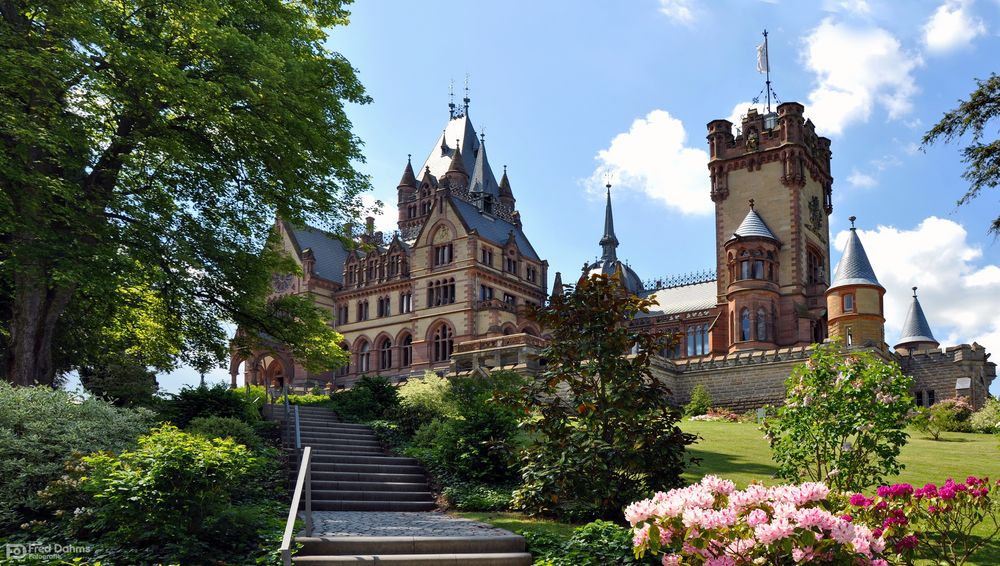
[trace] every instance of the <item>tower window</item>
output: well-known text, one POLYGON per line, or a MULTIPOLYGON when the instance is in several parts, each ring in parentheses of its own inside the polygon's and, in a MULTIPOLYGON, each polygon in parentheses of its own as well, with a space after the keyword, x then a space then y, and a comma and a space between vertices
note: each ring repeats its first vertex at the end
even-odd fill
POLYGON ((854 312, 854 298, 853 294, 845 294, 843 298, 843 308, 844 312, 854 312))
POLYGON ((453 258, 453 247, 451 243, 443 245, 437 246, 434 249, 434 265, 437 266, 448 264, 452 262, 453 258))
POLYGON ((757 310, 756 327, 756 338, 760 341, 767 341, 768 337, 767 326, 767 314, 765 309, 761 308, 757 310))
POLYGON ((820 255, 812 249, 807 249, 807 283, 811 285, 821 284, 825 284, 825 276, 823 264, 823 261, 820 255))
POLYGON ((740 341, 749 341, 751 338, 751 328, 750 313, 749 309, 744 308, 741 312, 740 323, 740 341))

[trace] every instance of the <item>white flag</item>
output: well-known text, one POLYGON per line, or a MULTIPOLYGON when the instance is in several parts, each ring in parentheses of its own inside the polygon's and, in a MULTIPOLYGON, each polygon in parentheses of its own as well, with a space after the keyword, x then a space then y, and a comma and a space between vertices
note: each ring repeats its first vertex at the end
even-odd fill
POLYGON ((762 74, 769 72, 769 68, 767 48, 766 40, 757 46, 757 71, 762 74))

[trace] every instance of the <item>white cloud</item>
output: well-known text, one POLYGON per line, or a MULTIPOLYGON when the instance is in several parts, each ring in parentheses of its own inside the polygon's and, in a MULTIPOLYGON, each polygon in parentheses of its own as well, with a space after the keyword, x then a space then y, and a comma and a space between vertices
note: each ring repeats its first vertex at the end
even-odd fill
POLYGON ((969 10, 972 4, 971 0, 946 0, 934 13, 924 25, 924 44, 929 52, 941 54, 970 46, 973 39, 986 33, 987 29, 982 20, 974 17, 969 10))
POLYGON ((871 175, 863 173, 856 169, 853 169, 847 180, 851 186, 859 188, 870 188, 877 185, 877 180, 871 175))
POLYGON ((823 6, 825 11, 836 12, 845 12, 863 16, 871 13, 871 7, 866 0, 826 0, 823 6))
POLYGON ((691 0, 659 0, 659 11, 675 22, 686 25, 693 24, 696 18, 691 0))
MULTIPOLYGON (((964 343, 978 342, 994 353, 1000 352, 1000 319, 995 316, 1000 307, 1000 265, 981 265, 982 249, 967 240, 967 231, 957 222, 932 216, 925 219, 914 229, 879 226, 874 230, 859 230, 859 235, 878 278, 887 291, 885 297, 886 339, 891 347, 898 338, 912 295, 911 287, 917 286, 919 299, 932 330, 943 347, 964 343)), ((835 237, 834 246, 842 251, 849 233, 843 230, 835 237)))
POLYGON ((663 110, 654 110, 644 117, 634 120, 628 131, 615 136, 607 149, 600 150, 596 157, 598 165, 587 183, 589 190, 603 192, 604 175, 610 173, 615 187, 638 191, 684 214, 711 214, 714 208, 709 196, 709 179, 706 167, 709 157, 706 150, 686 146, 687 137, 683 123, 663 110))
POLYGON ((370 194, 362 194, 361 199, 364 210, 364 216, 373 216, 375 219, 375 230, 380 231, 388 235, 398 229, 398 209, 393 206, 386 206, 370 194))
POLYGON ((745 102, 740 102, 735 105, 731 113, 726 119, 735 125, 736 128, 740 127, 742 122, 742 117, 748 113, 749 109, 754 108, 762 115, 765 111, 765 105, 761 103, 745 102))
POLYGON ((884 109, 891 120, 900 118, 912 110, 912 98, 918 91, 911 71, 923 63, 919 55, 905 52, 897 39, 885 29, 868 27, 856 28, 827 18, 805 38, 806 47, 804 58, 807 68, 816 75, 816 87, 810 92, 808 114, 822 133, 838 135, 852 122, 867 122, 875 105, 884 109))

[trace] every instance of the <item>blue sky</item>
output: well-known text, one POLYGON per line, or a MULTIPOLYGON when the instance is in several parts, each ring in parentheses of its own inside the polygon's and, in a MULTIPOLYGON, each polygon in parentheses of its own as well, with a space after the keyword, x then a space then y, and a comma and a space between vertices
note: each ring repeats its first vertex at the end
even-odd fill
MULTIPOLYGON (((705 124, 711 120, 740 115, 763 89, 763 76, 755 71, 756 50, 763 28, 769 32, 773 87, 781 101, 801 101, 820 133, 833 139, 834 213, 830 220, 835 246, 843 246, 848 215, 857 215, 861 238, 886 289, 887 340, 896 340, 912 287, 916 284, 931 327, 944 346, 975 340, 1000 353, 1000 244, 985 232, 989 221, 1000 212, 996 190, 959 209, 955 205, 966 189, 958 145, 918 148, 922 134, 992 71, 1000 71, 1000 0, 954 1, 700 1, 694 0, 445 2, 441 1, 367 0, 353 5, 350 26, 331 30, 329 45, 354 64, 374 103, 349 109, 368 161, 358 166, 372 177, 373 196, 389 204, 377 223, 384 229, 393 229, 395 189, 409 153, 421 162, 446 122, 449 85, 453 79, 458 100, 468 74, 472 122, 485 133, 491 162, 498 171, 505 163, 529 239, 554 272, 575 277, 583 263, 598 254, 603 215, 603 174, 611 172, 619 252, 644 279, 711 268, 714 260, 713 220, 706 165, 705 124)), ((168 391, 199 377, 188 369, 160 378, 168 391)))

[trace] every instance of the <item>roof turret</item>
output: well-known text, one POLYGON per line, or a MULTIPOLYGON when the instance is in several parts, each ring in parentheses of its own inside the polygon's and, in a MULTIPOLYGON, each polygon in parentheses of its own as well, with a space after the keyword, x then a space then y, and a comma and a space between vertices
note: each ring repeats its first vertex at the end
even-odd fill
POLYGON ((608 262, 617 260, 616 252, 619 242, 615 234, 614 229, 613 216, 610 193, 611 186, 609 182, 606 186, 607 191, 606 210, 605 214, 604 233, 599 243, 602 248, 602 254, 601 259, 608 262))
POLYGON ((398 187, 416 187, 417 184, 411 161, 411 157, 408 153, 408 160, 398 187))
POLYGON ((734 233, 730 240, 755 237, 772 239, 777 243, 778 239, 768 227, 760 215, 755 211, 754 204, 754 199, 749 199, 750 210, 744 219, 734 233))
POLYGON ((512 208, 514 207, 515 199, 513 195, 507 173, 507 166, 503 165, 503 174, 499 186, 499 195, 502 200, 509 200, 508 205, 512 208))
POLYGON ((849 239, 836 269, 834 278, 828 290, 849 285, 869 285, 884 289, 878 281, 864 248, 857 234, 854 224, 856 217, 850 216, 851 225, 849 239))
POLYGON ((470 192, 487 194, 499 197, 499 187, 497 183, 487 159, 484 135, 482 137, 476 157, 472 178, 470 184, 470 192))
POLYGON ((561 276, 561 272, 556 272, 554 280, 553 285, 551 296, 554 297, 562 295, 564 290, 564 287, 561 276))
POLYGON ((901 337, 895 347, 896 350, 907 350, 933 348, 937 348, 939 344, 934 337, 916 294, 917 287, 913 287, 913 297, 902 327, 901 337))
POLYGON ((455 151, 452 157, 447 173, 460 173, 467 176, 467 171, 465 167, 460 148, 456 147, 455 151))

